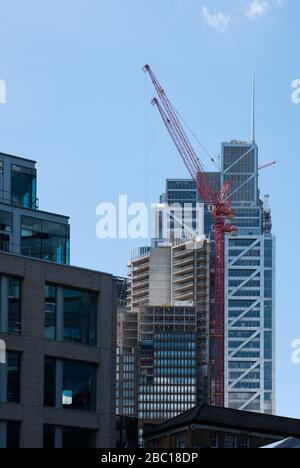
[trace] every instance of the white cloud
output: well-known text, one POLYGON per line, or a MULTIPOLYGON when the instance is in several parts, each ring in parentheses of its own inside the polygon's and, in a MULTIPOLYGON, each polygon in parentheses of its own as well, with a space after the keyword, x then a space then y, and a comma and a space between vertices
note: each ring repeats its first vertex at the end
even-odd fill
POLYGON ((202 5, 200 12, 201 10, 201 15, 204 20, 210 27, 214 29, 218 29, 224 31, 225 29, 229 24, 231 20, 231 14, 228 14, 220 11, 218 12, 213 12, 206 7, 202 5))
POLYGON ((273 7, 279 7, 283 6, 284 0, 252 0, 246 7, 244 10, 244 14, 249 20, 253 21, 267 13, 267 11, 273 7))
MULTIPOLYGON (((284 0, 242 0, 242 6, 238 7, 232 8, 227 11, 225 9, 215 10, 209 9, 205 4, 198 6, 202 20, 210 27, 215 30, 219 30, 223 32, 234 21, 239 20, 243 17, 252 22, 265 15, 271 8, 280 7, 284 4, 284 0)), ((192 10, 195 5, 192 0, 185 0, 185 6, 189 5, 189 9, 192 10)))
POLYGON ((267 0, 254 0, 247 6, 244 12, 246 16, 249 20, 254 20, 258 17, 263 16, 271 6, 269 1, 267 0))

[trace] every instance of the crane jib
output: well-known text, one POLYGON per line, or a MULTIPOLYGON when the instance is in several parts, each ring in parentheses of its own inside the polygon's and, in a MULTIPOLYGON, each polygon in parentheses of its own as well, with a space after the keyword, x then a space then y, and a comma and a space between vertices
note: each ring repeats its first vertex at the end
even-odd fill
POLYGON ((213 404, 222 407, 224 406, 224 384, 225 380, 224 365, 224 250, 224 238, 225 234, 236 235, 237 229, 233 227, 229 221, 234 218, 234 213, 231 207, 231 200, 229 197, 230 185, 230 181, 226 180, 220 192, 216 193, 208 179, 200 160, 190 142, 186 134, 175 110, 162 87, 153 72, 148 63, 144 68, 145 73, 149 73, 150 77, 159 98, 152 99, 152 104, 156 105, 167 129, 191 177, 195 182, 197 189, 213 218, 214 222, 213 226, 215 243, 214 267, 215 271, 215 322, 214 326, 215 330, 214 336, 215 346, 215 380, 213 404))

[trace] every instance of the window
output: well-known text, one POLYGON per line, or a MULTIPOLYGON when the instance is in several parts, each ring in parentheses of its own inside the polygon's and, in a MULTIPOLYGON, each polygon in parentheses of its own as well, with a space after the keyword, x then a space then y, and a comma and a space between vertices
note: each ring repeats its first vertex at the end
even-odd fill
POLYGON ((236 448, 236 438, 235 436, 230 434, 226 434, 224 440, 224 447, 225 449, 229 449, 236 448))
POLYGON ((265 242, 264 262, 264 266, 267 268, 272 268, 273 266, 273 244, 272 240, 268 240, 266 241, 265 242))
POLYGON ((45 338, 49 340, 56 340, 56 318, 57 296, 56 286, 45 285, 45 338))
POLYGON ((12 352, 8 352, 7 355, 7 402, 12 403, 20 403, 20 357, 19 353, 12 352))
POLYGON ((266 331, 264 334, 264 355, 265 359, 272 359, 273 351, 273 347, 272 336, 273 336, 271 331, 266 331))
POLYGON ((97 294, 89 293, 77 290, 69 289, 64 289, 64 339, 73 343, 80 343, 88 345, 96 345, 97 339, 97 294))
POLYGON ((273 386, 273 377, 272 362, 265 362, 264 367, 264 372, 265 386, 265 390, 270 391, 272 390, 273 386))
POLYGON ((0 250, 5 252, 9 252, 10 248, 10 234, 12 231, 13 220, 12 219, 12 214, 7 212, 1 211, 0 212, 0 250))
POLYGON ((273 274, 272 270, 265 270, 264 290, 265 292, 264 291, 265 298, 272 298, 273 293, 272 289, 273 285, 273 274))
POLYGON ((91 430, 72 428, 63 428, 62 433, 62 449, 87 449, 96 447, 96 432, 91 430))
POLYGON ((11 190, 12 204, 16 206, 27 208, 37 208, 36 187, 36 170, 34 169, 14 165, 12 166, 11 185, 11 190))
POLYGON ((56 448, 55 433, 56 430, 55 426, 48 425, 44 425, 43 440, 43 448, 46 449, 54 449, 56 448))
POLYGON ((163 439, 159 439, 161 438, 157 439, 154 439, 152 445, 153 443, 153 448, 156 449, 162 449, 163 447, 163 439))
POLYGON ((83 449, 96 448, 96 431, 86 429, 82 429, 69 427, 57 427, 49 425, 44 425, 44 439, 43 448, 46 449, 64 448, 69 449, 83 449))
POLYGON ((249 449, 250 447, 250 441, 249 437, 242 437, 241 440, 241 448, 244 449, 249 449))
POLYGON ((62 402, 64 408, 88 411, 96 411, 96 367, 91 364, 75 362, 76 361, 64 361, 63 366, 63 383, 62 402))
POLYGON ((216 449, 219 448, 219 436, 217 432, 212 432, 211 435, 211 447, 212 449, 216 449))
POLYGON ((68 341, 72 343, 80 343, 86 345, 93 346, 97 346, 97 304, 98 294, 74 289, 66 289, 52 285, 46 285, 45 290, 45 338, 51 340, 58 339, 68 341), (57 330, 57 323, 59 327, 57 330))
POLYGON ((51 358, 45 358, 44 379, 44 406, 49 407, 55 407, 56 399, 56 360, 51 358))
POLYGON ((70 229, 69 225, 57 223, 30 217, 22 216, 21 251, 22 255, 46 260, 61 264, 69 264, 69 249, 70 229))
POLYGON ((20 334, 21 330, 21 280, 16 278, 9 278, 8 283, 8 332, 15 334, 20 334))
POLYGON ((180 433, 177 435, 176 448, 179 448, 184 449, 185 447, 185 433, 180 433))
POLYGON ((14 422, 8 421, 6 424, 6 448, 9 449, 18 449, 20 444, 20 425, 18 422, 14 422))
POLYGON ((0 232, 0 251, 5 252, 9 252, 10 248, 10 236, 6 234, 4 234, 0 232))

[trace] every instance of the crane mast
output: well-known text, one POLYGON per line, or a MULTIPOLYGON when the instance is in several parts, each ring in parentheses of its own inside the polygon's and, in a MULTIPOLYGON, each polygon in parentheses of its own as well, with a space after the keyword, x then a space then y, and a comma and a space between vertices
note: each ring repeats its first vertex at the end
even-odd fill
POLYGON ((225 233, 234 234, 237 230, 230 224, 229 220, 234 218, 234 214, 231 208, 231 201, 229 197, 230 182, 226 180, 223 187, 219 193, 213 190, 201 163, 186 134, 183 128, 175 110, 149 65, 145 65, 144 70, 150 77, 158 96, 152 99, 152 104, 156 106, 169 133, 191 177, 194 181, 202 199, 208 208, 214 222, 213 226, 215 245, 214 261, 215 275, 215 331, 214 335, 215 341, 215 387, 213 391, 213 399, 216 406, 224 407, 224 405, 224 332, 224 239, 225 233))

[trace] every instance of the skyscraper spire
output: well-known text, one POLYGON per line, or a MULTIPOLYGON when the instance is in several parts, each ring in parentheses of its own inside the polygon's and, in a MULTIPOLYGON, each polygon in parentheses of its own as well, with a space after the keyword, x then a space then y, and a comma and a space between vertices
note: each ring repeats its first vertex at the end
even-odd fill
POLYGON ((256 111, 255 107, 256 101, 255 102, 256 97, 255 90, 255 73, 253 73, 252 80, 252 130, 251 135, 252 139, 252 143, 255 144, 255 138, 256 140, 255 132, 256 128, 255 127, 255 123, 256 111))

